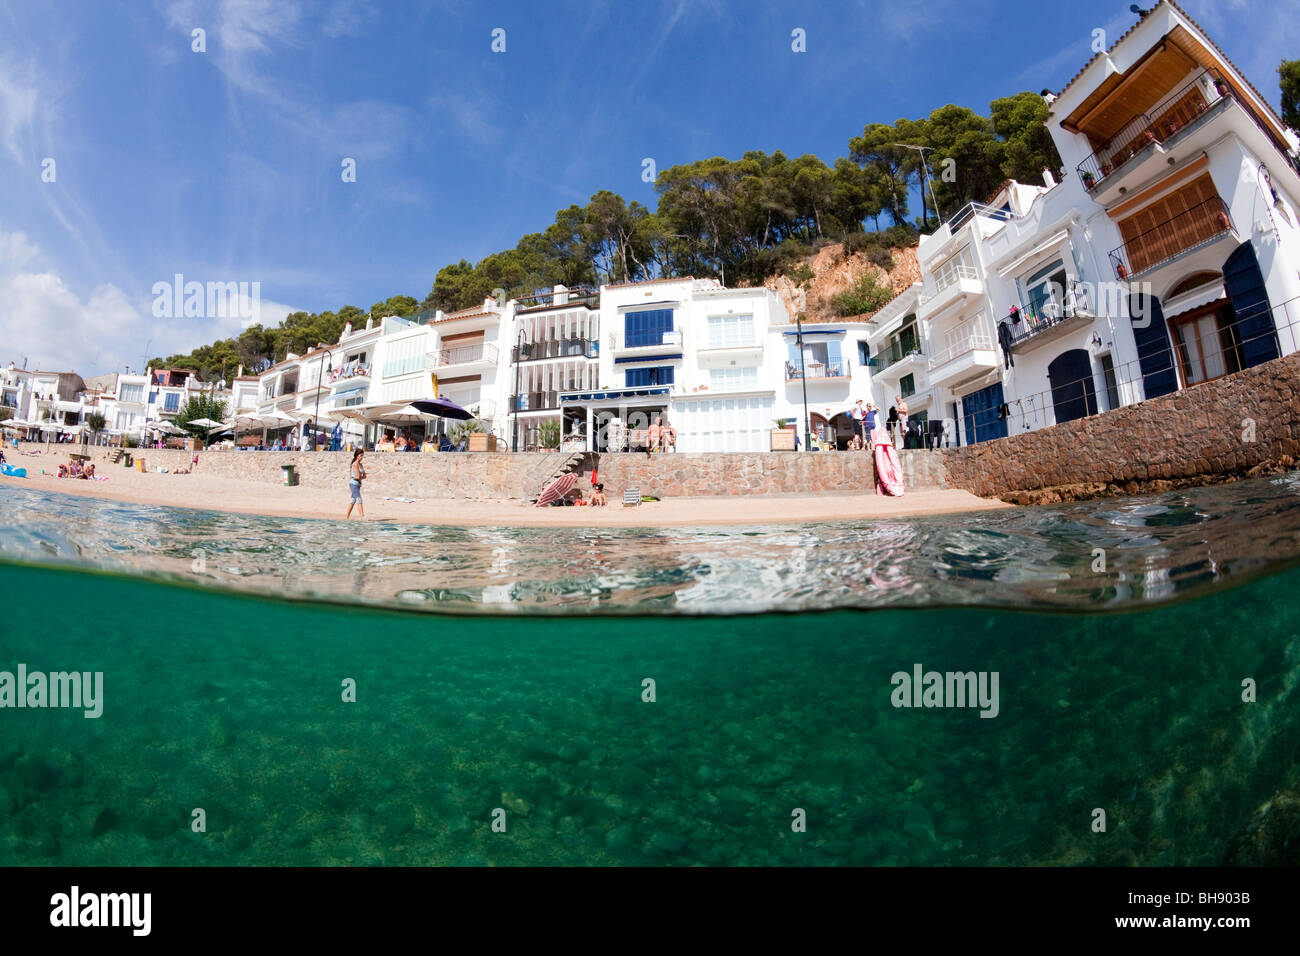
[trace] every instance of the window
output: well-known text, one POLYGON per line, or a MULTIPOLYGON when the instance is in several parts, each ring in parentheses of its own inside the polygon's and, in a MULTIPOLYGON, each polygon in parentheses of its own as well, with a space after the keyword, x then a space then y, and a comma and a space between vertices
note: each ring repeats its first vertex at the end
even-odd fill
POLYGON ((1062 260, 1058 259, 1022 281, 1022 304, 1034 318, 1059 318, 1062 314, 1061 306, 1067 283, 1067 276, 1062 260))
POLYGON ((900 378, 899 385, 900 393, 905 398, 909 397, 915 394, 914 374, 909 374, 900 378))
POLYGON ((715 391, 733 391, 754 390, 758 389, 758 369, 753 366, 743 368, 715 369, 710 370, 710 388, 715 391))
POLYGON ((169 393, 164 396, 164 411, 173 413, 179 411, 179 393, 169 393))
POLYGON ((1238 371, 1243 367, 1239 331, 1235 321, 1235 314, 1229 305, 1219 304, 1170 321, 1185 382, 1189 386, 1238 371))
POLYGON ((674 366, 659 366, 657 367, 631 368, 626 370, 625 386, 629 388, 669 385, 674 384, 674 366))
POLYGON ((674 329, 673 311, 668 309, 628 312, 624 316, 624 347, 631 348, 663 345, 663 334, 674 329))
POLYGON ((859 361, 860 365, 864 367, 868 365, 870 361, 870 353, 868 341, 858 341, 858 347, 859 361))
POLYGON ((412 336, 403 340, 392 342, 388 347, 386 360, 383 367, 383 377, 392 377, 419 371, 424 367, 424 349, 427 339, 423 336, 412 336))
POLYGON ((847 363, 842 360, 841 343, 837 340, 814 342, 805 338, 802 359, 796 339, 788 339, 787 379, 797 379, 804 373, 809 378, 841 377, 848 375, 847 363))
POLYGON ((755 345, 753 315, 728 315, 708 318, 708 348, 719 348, 751 347, 755 345))
POLYGON ((121 396, 120 401, 127 403, 142 403, 144 395, 144 388, 143 384, 128 385, 124 384, 121 388, 121 396))

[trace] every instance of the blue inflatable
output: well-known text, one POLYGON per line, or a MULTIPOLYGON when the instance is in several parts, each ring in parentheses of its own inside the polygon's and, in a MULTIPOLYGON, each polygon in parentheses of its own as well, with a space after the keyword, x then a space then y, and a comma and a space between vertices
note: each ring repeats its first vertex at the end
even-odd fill
POLYGON ((6 463, 0 465, 0 474, 8 477, 27 478, 27 472, 25 468, 18 468, 6 463))

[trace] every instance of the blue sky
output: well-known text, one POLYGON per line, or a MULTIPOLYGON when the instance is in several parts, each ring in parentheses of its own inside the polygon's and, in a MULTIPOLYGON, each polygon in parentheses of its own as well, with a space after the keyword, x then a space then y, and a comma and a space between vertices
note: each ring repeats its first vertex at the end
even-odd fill
MULTIPOLYGON (((441 265, 463 258, 474 261, 550 224, 556 210, 606 188, 654 207, 655 193, 641 178, 643 158, 665 166, 753 149, 811 152, 832 163, 866 123, 921 116, 950 101, 986 112, 991 99, 1026 89, 1059 88, 1087 61, 1094 27, 1118 35, 1135 20, 1126 3, 1062 3, 1051 0, 827 0, 788 2, 534 0, 516 3, 247 0, 0 1, 0 361, 95 375, 238 333, 246 318, 155 318, 152 286, 177 274, 202 282, 259 282, 263 324, 276 324, 288 311, 360 306, 400 293, 424 297, 441 265), (791 52, 793 29, 806 30, 807 53, 791 52), (356 161, 356 183, 342 182, 341 162, 356 161), (195 28, 206 30, 206 52, 191 51, 195 28), (505 29, 505 53, 490 50, 495 28, 505 29), (54 159, 55 182, 42 182, 44 160, 54 159)), ((1276 106, 1278 60, 1300 57, 1300 0, 1189 0, 1183 3, 1276 106)))

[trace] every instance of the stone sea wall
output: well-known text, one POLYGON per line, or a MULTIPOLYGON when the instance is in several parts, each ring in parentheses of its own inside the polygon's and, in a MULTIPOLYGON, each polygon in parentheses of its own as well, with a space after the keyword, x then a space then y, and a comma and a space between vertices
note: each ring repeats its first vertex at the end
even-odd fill
POLYGON ((942 450, 948 484, 987 497, 1065 486, 1090 485, 1098 494, 1111 484, 1128 493, 1163 482, 1210 476, 1234 476, 1273 466, 1290 467, 1300 455, 1300 352, 1183 391, 1080 420, 972 446, 942 450))
MULTIPOLYGON (((874 488, 873 458, 865 452, 812 453, 658 454, 603 454, 595 456, 600 478, 609 494, 620 496, 625 488, 638 487, 643 494, 660 497, 871 492, 874 488)), ((367 495, 444 499, 517 499, 536 494, 544 480, 562 463, 564 456, 552 454, 460 453, 367 453, 367 495)), ((199 453, 198 473, 261 483, 282 483, 282 465, 293 464, 302 487, 340 489, 347 483, 351 453, 243 452, 214 450, 199 453)), ((908 488, 944 488, 942 455, 938 452, 906 451, 901 456, 908 488)), ((131 449, 132 455, 144 458, 148 469, 189 467, 193 453, 150 449, 131 449)), ((593 456, 586 456, 580 473, 587 489, 593 456)), ((104 463, 105 449, 92 449, 98 468, 121 468, 104 463)))

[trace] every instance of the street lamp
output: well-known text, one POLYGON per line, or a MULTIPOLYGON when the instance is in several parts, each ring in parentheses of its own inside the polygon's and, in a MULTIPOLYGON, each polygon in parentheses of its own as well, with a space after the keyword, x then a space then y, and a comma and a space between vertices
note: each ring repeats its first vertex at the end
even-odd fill
POLYGON ((312 421, 313 425, 312 430, 312 451, 317 451, 316 430, 319 426, 319 403, 320 395, 323 385, 323 380, 324 362, 327 356, 330 358, 330 370, 332 370, 332 350, 326 349, 321 356, 318 368, 318 378, 316 390, 315 411, 312 421))
POLYGON ((797 341, 800 358, 800 365, 803 399, 804 449, 805 453, 810 450, 810 421, 808 409, 807 392, 806 360, 802 330, 802 319, 803 313, 799 312, 796 316, 797 330, 797 341))
POLYGON ((520 363, 523 353, 524 326, 521 324, 518 330, 514 352, 514 359, 516 370, 515 390, 512 413, 514 418, 512 441, 512 452, 517 453, 519 433, 518 426, 518 417, 520 401, 520 382, 521 370, 520 363))

